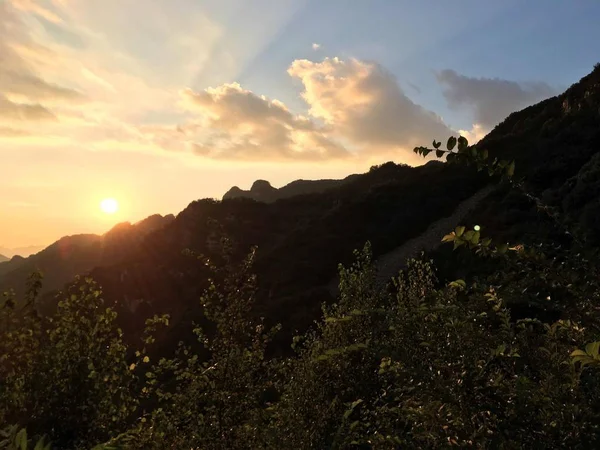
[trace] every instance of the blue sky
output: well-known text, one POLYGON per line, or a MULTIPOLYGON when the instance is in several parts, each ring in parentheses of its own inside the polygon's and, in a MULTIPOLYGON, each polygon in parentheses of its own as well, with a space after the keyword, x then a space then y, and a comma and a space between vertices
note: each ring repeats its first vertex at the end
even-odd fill
POLYGON ((103 231, 119 220, 135 221, 154 213, 176 213, 197 197, 220 197, 232 184, 245 188, 260 177, 278 187, 297 178, 342 177, 388 160, 420 165, 410 148, 459 133, 477 141, 509 113, 557 94, 589 72, 600 59, 600 3, 592 0, 487 1, 297 0, 0 0, 0 246, 18 246, 50 242, 65 234, 103 231), (115 197, 121 205, 119 213, 107 217, 97 206, 106 197, 115 197))
POLYGON ((562 90, 589 72, 595 63, 600 61, 600 3, 591 1, 460 1, 402 1, 379 0, 356 2, 337 0, 325 2, 315 0, 303 2, 304 6, 286 25, 280 33, 240 75, 240 82, 257 91, 272 91, 277 98, 293 97, 285 71, 291 56, 310 58, 334 55, 377 61, 393 72, 410 97, 462 127, 469 126, 468 112, 450 111, 435 79, 433 71, 450 68, 467 75, 521 81, 542 80, 562 90), (315 56, 310 47, 311 42, 321 43, 322 48, 315 56), (416 85, 421 92, 411 89, 410 84, 416 85))

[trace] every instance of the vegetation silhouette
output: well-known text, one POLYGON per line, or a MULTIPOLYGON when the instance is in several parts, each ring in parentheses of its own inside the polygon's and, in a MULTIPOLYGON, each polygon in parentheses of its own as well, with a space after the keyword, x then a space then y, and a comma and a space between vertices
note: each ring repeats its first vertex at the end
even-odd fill
MULTIPOLYGON (((163 267, 151 269, 157 278, 167 269, 173 278, 198 277, 199 283, 181 293, 186 299, 198 294, 187 336, 181 340, 186 310, 158 305, 138 313, 145 326, 124 327, 136 308, 109 300, 91 277, 81 278, 59 295, 53 309, 41 314, 44 303, 41 274, 30 275, 22 294, 5 293, 0 312, 0 448, 129 449, 200 448, 204 449, 419 448, 466 446, 489 448, 596 448, 600 443, 600 362, 598 249, 594 232, 596 199, 586 193, 596 188, 598 116, 600 70, 596 70, 562 95, 510 116, 487 138, 473 146, 461 137, 414 149, 417 154, 445 158, 448 164, 421 169, 464 181, 465 190, 496 182, 496 191, 462 224, 440 237, 446 244, 438 251, 410 261, 388 287, 378 283, 374 259, 377 248, 396 245, 393 237, 376 235, 339 266, 339 294, 335 300, 320 302, 320 319, 294 334, 296 316, 278 321, 300 298, 270 306, 260 276, 288 256, 296 272, 307 270, 298 286, 313 282, 318 286, 324 276, 302 264, 313 260, 317 266, 343 250, 339 240, 312 241, 302 238, 310 227, 297 231, 298 247, 267 246, 264 256, 247 243, 262 233, 231 233, 256 224, 228 220, 228 213, 245 209, 266 221, 273 210, 268 205, 245 199, 222 202, 199 202, 212 220, 199 222, 209 243, 194 245, 198 236, 182 234, 192 250, 176 257, 161 252, 163 267), (292 335, 290 351, 281 351, 285 334, 292 335), (331 254, 314 251, 331 245, 331 254), (167 340, 177 349, 165 353, 167 340), (571 200, 557 202, 559 192, 571 200)), ((168 229, 198 219, 196 204, 154 235, 162 247, 176 246, 168 229)), ((274 203, 279 209, 336 199, 334 191, 274 203)), ((412 169, 384 166, 338 189, 352 192, 380 171, 410 174, 412 169)), ((398 185, 372 187, 380 202, 364 214, 378 215, 398 185)), ((293 285, 293 272, 269 276, 293 285)), ((359 227, 344 221, 355 234, 348 242, 360 241, 359 227)), ((459 188, 441 198, 464 197, 459 188)), ((322 226, 333 237, 333 221, 322 226)), ((417 192, 410 201, 425 204, 417 192)), ((316 318, 310 311, 299 321, 316 318)), ((350 214, 358 202, 343 210, 350 214)))

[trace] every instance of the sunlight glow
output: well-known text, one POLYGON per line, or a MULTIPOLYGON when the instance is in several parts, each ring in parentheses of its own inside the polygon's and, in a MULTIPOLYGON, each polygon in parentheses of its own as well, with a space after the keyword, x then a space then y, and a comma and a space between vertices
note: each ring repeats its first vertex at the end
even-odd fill
POLYGON ((102 200, 100 204, 100 208, 104 213, 109 214, 113 214, 117 212, 119 207, 117 201, 113 198, 107 198, 103 200, 102 200))

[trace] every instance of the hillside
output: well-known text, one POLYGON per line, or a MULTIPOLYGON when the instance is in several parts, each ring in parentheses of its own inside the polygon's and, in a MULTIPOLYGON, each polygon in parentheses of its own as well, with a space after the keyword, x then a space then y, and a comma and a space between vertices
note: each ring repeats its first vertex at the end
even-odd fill
POLYGON ((0 255, 0 263, 2 263, 10 260, 9 259, 9 258, 1 254, 0 255))
POLYGON ((50 292, 61 288, 79 274, 84 274, 98 266, 115 264, 125 256, 137 251, 143 240, 147 235, 165 225, 174 219, 173 215, 167 216, 153 215, 133 225, 127 222, 119 224, 103 235, 85 234, 64 237, 38 253, 25 258, 16 256, 9 261, 0 265, 0 293, 12 289, 19 294, 23 293, 28 275, 39 269, 44 274, 44 281, 42 293, 50 292))
MULTIPOLYGON (((22 282, 34 267, 45 271, 51 289, 78 272, 88 272, 103 288, 103 294, 92 281, 81 280, 57 298, 48 291, 40 301, 24 303, 23 314, 15 315, 15 303, 9 294, 2 309, 0 349, 4 389, 0 389, 0 414, 23 425, 33 437, 47 432, 63 448, 89 448, 91 443, 105 442, 112 448, 379 448, 444 448, 449 445, 483 448, 599 448, 600 307, 598 227, 600 162, 600 67, 563 94, 509 116, 475 148, 460 144, 454 156, 461 164, 433 161, 415 168, 388 162, 322 191, 259 201, 249 198, 195 201, 175 217, 153 216, 138 224, 120 224, 104 235, 67 236, 36 255, 0 264, 14 269, 2 277, 3 282, 22 282), (516 171, 503 178, 465 164, 483 156, 485 148, 493 159, 516 160, 516 171), (450 230, 453 243, 464 245, 457 251, 439 241, 450 230), (260 247, 250 267, 245 256, 253 245, 260 247), (391 287, 384 282, 405 267, 391 287), (405 262, 423 249, 427 257, 405 262)), ((25 432, 12 427, 3 433, 21 442, 25 432)), ((270 193, 264 181, 258 187, 270 193)))
MULTIPOLYGON (((164 255, 161 272, 165 274, 165 268, 178 269, 161 281, 156 280, 157 270, 147 255, 133 255, 121 270, 135 271, 135 279, 151 280, 152 287, 109 281, 116 279, 111 268, 100 269, 94 273, 117 302, 123 297, 145 299, 155 312, 168 303, 171 309, 184 309, 195 303, 197 289, 182 294, 178 277, 183 276, 186 285, 199 287, 201 283, 184 278, 189 263, 181 259, 180 252, 186 246, 210 254, 207 238, 212 234, 209 218, 217 220, 225 232, 237 241, 242 252, 254 244, 259 246, 257 265, 260 289, 259 312, 291 329, 306 327, 319 314, 321 302, 331 298, 326 286, 336 274, 338 262, 349 262, 352 250, 371 240, 375 257, 392 252, 404 243, 420 235, 435 221, 452 215, 458 205, 490 182, 486 177, 473 171, 432 162, 415 168, 389 163, 374 168, 368 173, 347 178, 345 182, 323 192, 283 198, 272 204, 257 203, 246 199, 231 199, 219 203, 205 200, 192 203, 170 226, 149 237, 145 246, 147 253, 164 255)), ((510 115, 478 144, 488 149, 492 157, 516 159, 518 177, 543 200, 566 212, 592 242, 598 218, 598 179, 597 175, 600 138, 600 70, 596 69, 561 95, 510 115)), ((557 242, 565 237, 537 212, 531 202, 501 187, 462 219, 467 224, 479 223, 492 235, 509 238, 518 234, 527 239, 537 233, 557 242), (500 204, 506 212, 498 214, 500 204)), ((454 271, 442 270, 441 276, 452 276, 454 271)), ((399 269, 387 266, 388 275, 399 269)))
MULTIPOLYGON (((308 327, 319 314, 321 303, 332 299, 329 287, 337 272, 337 263, 350 261, 352 250, 371 240, 375 258, 385 255, 386 274, 393 274, 401 265, 393 253, 403 254, 402 245, 418 238, 434 223, 453 216, 458 206, 491 183, 486 174, 433 161, 420 167, 410 167, 389 162, 371 169, 368 173, 351 176, 342 181, 295 182, 278 190, 259 180, 250 191, 259 199, 228 198, 220 202, 209 200, 195 201, 163 227, 147 233, 138 233, 133 225, 113 230, 104 237, 73 237, 62 240, 19 268, 18 276, 6 274, 0 288, 7 287, 6 279, 21 280, 38 263, 48 270, 47 289, 56 289, 71 276, 94 268, 91 273, 103 287, 107 298, 125 313, 123 321, 131 331, 139 328, 148 314, 170 312, 175 329, 181 321, 190 321, 199 314, 198 297, 205 286, 206 272, 196 260, 182 254, 184 249, 190 249, 217 259, 219 236, 226 235, 235 240, 238 258, 253 245, 260 247, 255 268, 259 277, 259 296, 256 312, 273 322, 281 322, 287 334, 308 327), (61 272, 51 269, 59 260, 61 272), (302 195, 287 195, 304 190, 302 195), (312 188, 323 192, 309 192, 312 188)), ((516 176, 522 179, 532 192, 566 213, 592 243, 598 219, 598 182, 600 69, 595 70, 562 94, 510 115, 477 145, 488 149, 492 157, 515 158, 518 167, 516 176)), ((465 224, 480 223, 490 235, 509 238, 517 233, 526 239, 534 235, 558 241, 565 237, 537 213, 532 202, 500 186, 461 218, 465 224)), ((455 276, 453 256, 441 249, 441 278, 455 276)), ((435 234, 443 234, 444 230, 435 228, 435 234)))

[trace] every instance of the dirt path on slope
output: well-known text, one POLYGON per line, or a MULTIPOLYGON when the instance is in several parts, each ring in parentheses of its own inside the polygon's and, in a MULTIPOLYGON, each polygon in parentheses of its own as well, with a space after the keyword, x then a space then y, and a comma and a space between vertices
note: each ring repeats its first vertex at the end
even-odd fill
MULTIPOLYGON (((383 284, 387 283, 392 277, 396 276, 401 269, 405 266, 407 260, 418 255, 422 251, 430 251, 435 249, 441 244, 441 240, 443 236, 453 230, 465 217, 472 210, 488 195, 492 192, 495 186, 491 185, 480 190, 470 197, 459 204, 453 213, 449 216, 438 220, 434 222, 420 235, 407 241, 403 244, 391 251, 379 257, 375 262, 377 269, 377 282, 383 284)), ((328 285, 328 289, 332 295, 336 296, 338 292, 338 287, 339 277, 336 276, 328 285)))

